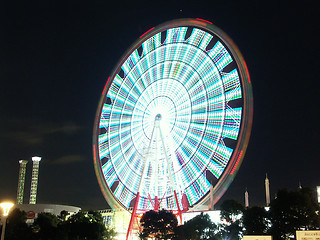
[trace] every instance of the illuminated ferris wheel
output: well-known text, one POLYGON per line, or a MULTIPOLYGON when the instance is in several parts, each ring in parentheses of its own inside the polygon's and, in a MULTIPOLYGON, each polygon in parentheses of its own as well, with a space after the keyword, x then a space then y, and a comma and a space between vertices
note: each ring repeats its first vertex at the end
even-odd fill
POLYGON ((164 209, 182 212, 203 203, 208 198, 208 194, 212 186, 215 203, 219 199, 235 176, 244 155, 250 135, 252 118, 252 98, 250 78, 241 54, 229 37, 211 23, 200 19, 182 19, 169 22, 151 29, 139 38, 124 55, 114 69, 106 84, 102 94, 96 117, 94 137, 94 157, 96 174, 104 196, 112 207, 139 210, 164 209))

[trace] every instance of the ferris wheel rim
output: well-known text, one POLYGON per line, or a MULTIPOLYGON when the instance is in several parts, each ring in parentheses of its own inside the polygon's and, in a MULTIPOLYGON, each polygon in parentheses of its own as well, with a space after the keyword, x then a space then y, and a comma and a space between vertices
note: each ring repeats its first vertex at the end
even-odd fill
MULTIPOLYGON (((94 164, 95 169, 101 189, 108 189, 108 191, 102 191, 105 197, 108 198, 112 206, 118 209, 125 208, 121 202, 113 196, 109 187, 103 179, 103 177, 99 155, 98 146, 98 140, 99 120, 101 116, 101 111, 103 103, 106 100, 107 94, 113 79, 120 69, 122 65, 134 50, 146 40, 158 33, 165 31, 170 28, 183 26, 196 27, 203 29, 218 37, 227 47, 235 61, 240 72, 240 77, 243 94, 243 119, 241 119, 241 125, 239 134, 240 138, 234 151, 232 159, 238 159, 235 161, 229 161, 235 163, 227 168, 219 181, 221 184, 215 187, 214 192, 218 192, 221 195, 226 191, 220 188, 225 187, 230 184, 242 161, 249 139, 252 123, 252 114, 253 102, 250 78, 245 62, 240 52, 237 47, 229 37, 221 30, 212 24, 200 19, 178 19, 180 20, 175 20, 164 23, 148 31, 143 35, 134 43, 133 43, 120 59, 109 78, 102 93, 102 96, 100 100, 95 120, 93 142, 94 164), (233 176, 231 180, 229 175, 232 171, 233 176)), ((209 197, 207 192, 194 207, 204 202, 209 197)))

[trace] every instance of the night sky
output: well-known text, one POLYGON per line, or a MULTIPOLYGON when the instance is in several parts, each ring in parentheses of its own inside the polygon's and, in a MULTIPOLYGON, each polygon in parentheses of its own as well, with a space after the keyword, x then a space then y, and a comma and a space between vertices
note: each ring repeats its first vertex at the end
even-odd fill
POLYGON ((319 61, 319 27, 318 8, 315 1, 241 1, 111 1, 2 1, 0 9, 0 179, 0 199, 16 199, 20 158, 28 160, 24 202, 28 204, 32 165, 31 156, 41 155, 37 203, 67 204, 89 209, 102 209, 108 207, 100 190, 93 167, 92 146, 93 125, 99 99, 109 74, 122 55, 139 36, 151 28, 167 21, 180 18, 202 18, 212 22, 227 33, 238 46, 246 61, 250 73, 254 99, 254 117, 251 137, 244 160, 235 179, 220 202, 225 199, 235 199, 243 203, 245 188, 249 191, 250 206, 265 203, 264 186, 265 173, 269 178, 272 197, 279 188, 297 189, 300 180, 302 186, 314 187, 320 185, 319 138, 320 134, 319 119, 319 90, 320 86, 319 61))

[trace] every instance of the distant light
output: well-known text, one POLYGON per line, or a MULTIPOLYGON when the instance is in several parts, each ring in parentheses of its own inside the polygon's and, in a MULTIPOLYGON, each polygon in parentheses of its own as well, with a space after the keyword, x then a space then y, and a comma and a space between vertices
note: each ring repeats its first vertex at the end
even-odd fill
POLYGON ((32 161, 40 161, 41 159, 41 157, 35 156, 33 158, 32 156, 32 161))
POLYGON ((0 205, 3 209, 3 214, 4 216, 8 216, 10 210, 14 205, 13 203, 9 202, 4 202, 0 204, 0 205))
POLYGON ((270 209, 270 207, 264 207, 265 211, 267 211, 267 213, 270 209))
POLYGON ((317 186, 317 191, 318 203, 320 203, 320 186, 317 186))

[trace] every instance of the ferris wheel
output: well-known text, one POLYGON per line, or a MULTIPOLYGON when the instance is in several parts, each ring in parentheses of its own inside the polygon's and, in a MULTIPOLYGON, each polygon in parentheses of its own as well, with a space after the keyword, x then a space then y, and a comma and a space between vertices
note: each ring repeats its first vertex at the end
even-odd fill
POLYGON ((221 197, 234 177, 242 161, 249 139, 251 129, 253 100, 250 80, 246 65, 239 50, 227 35, 208 21, 197 19, 183 19, 168 22, 150 30, 140 37, 121 58, 108 79, 102 94, 96 116, 93 143, 95 169, 102 192, 110 205, 114 208, 133 209, 137 210, 164 209, 182 212, 201 204, 208 198, 211 188, 215 203, 221 197))

